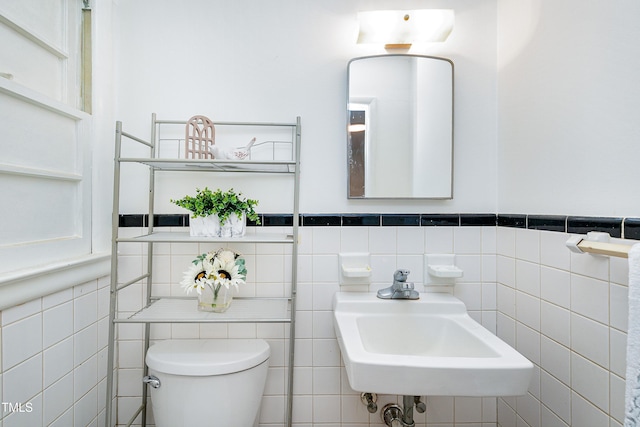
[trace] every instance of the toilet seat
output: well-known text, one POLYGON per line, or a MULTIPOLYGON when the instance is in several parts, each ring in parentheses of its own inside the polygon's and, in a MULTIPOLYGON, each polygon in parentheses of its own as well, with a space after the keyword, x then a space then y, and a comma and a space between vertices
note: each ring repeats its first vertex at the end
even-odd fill
POLYGON ((267 360, 270 355, 270 348, 266 341, 259 339, 196 339, 192 340, 167 340, 161 341, 149 347, 145 360, 148 367, 162 373, 177 375, 196 376, 208 376, 229 374, 249 369, 259 365, 267 360))

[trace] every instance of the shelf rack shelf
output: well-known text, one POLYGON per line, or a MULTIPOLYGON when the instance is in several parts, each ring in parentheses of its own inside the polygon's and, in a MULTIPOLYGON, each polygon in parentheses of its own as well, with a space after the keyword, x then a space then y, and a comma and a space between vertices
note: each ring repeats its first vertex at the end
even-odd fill
MULTIPOLYGON (((173 172, 264 174, 289 175, 293 180, 293 218, 299 218, 299 187, 301 126, 299 117, 292 123, 248 122, 217 122, 215 126, 269 128, 283 128, 290 134, 290 141, 268 140, 254 145, 263 147, 271 145, 271 152, 259 159, 237 160, 206 160, 173 158, 159 155, 161 142, 171 141, 180 145, 179 137, 164 138, 160 133, 163 128, 187 125, 185 120, 159 120, 152 114, 151 139, 148 141, 123 131, 121 122, 116 122, 116 138, 112 224, 112 255, 109 324, 109 346, 107 368, 110 373, 107 377, 106 427, 113 426, 113 373, 115 365, 115 328, 117 324, 136 323, 144 324, 144 348, 146 353, 150 343, 150 325, 161 323, 280 323, 289 325, 288 341, 287 400, 285 411, 285 426, 292 427, 293 378, 296 299, 297 289, 298 221, 293 221, 290 232, 248 231, 246 235, 240 238, 191 237, 187 231, 154 231, 154 194, 156 173, 173 172), (236 297, 228 311, 224 313, 198 312, 196 298, 163 297, 153 296, 153 278, 154 246, 162 243, 228 243, 285 244, 291 246, 291 290, 289 296, 281 298, 236 297), (136 164, 148 166, 149 172, 149 203, 148 212, 149 224, 146 233, 135 236, 119 236, 120 181, 122 164, 136 164), (147 261, 146 272, 124 284, 118 283, 118 246, 127 243, 143 243, 147 245, 147 261), (119 313, 117 307, 117 295, 120 290, 146 280, 146 303, 135 313, 119 313), (150 149, 149 157, 122 157, 122 139, 138 143, 150 149), (289 159, 277 159, 276 147, 290 147, 289 159)), ((147 389, 143 384, 141 405, 130 420, 128 426, 140 415, 142 426, 146 426, 147 389)), ((147 375, 147 369, 145 365, 143 375, 147 375)))
POLYGON ((272 233, 248 233, 242 238, 228 239, 213 237, 192 237, 186 232, 153 232, 153 233, 130 237, 119 237, 116 241, 121 242, 166 243, 186 243, 190 242, 195 243, 272 243, 293 244, 294 239, 292 234, 272 233))
POLYGON ((129 317, 114 319, 115 323, 291 323, 290 298, 234 298, 233 303, 225 313, 213 313, 196 311, 197 299, 193 298, 167 298, 154 299, 151 303, 129 317))
POLYGON ((119 161, 123 163, 140 163, 154 168, 158 171, 181 171, 202 172, 206 171, 229 172, 258 173, 281 173, 290 174, 295 173, 296 162, 292 161, 259 161, 245 160, 241 161, 223 160, 208 160, 182 159, 160 159, 138 158, 123 158, 119 161))

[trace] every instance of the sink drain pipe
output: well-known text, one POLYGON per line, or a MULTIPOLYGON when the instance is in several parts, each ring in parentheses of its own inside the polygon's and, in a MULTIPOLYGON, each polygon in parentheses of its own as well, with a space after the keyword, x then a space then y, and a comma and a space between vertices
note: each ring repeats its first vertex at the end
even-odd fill
POLYGON ((415 423, 413 417, 413 410, 415 406, 417 412, 422 413, 426 412, 426 404, 420 400, 420 396, 415 396, 405 395, 403 398, 403 403, 404 409, 395 404, 388 404, 383 407, 381 414, 382 419, 385 424, 390 427, 414 427, 415 423))
POLYGON ((398 405, 394 404, 388 404, 383 407, 381 412, 381 416, 383 421, 387 426, 392 427, 407 427, 402 419, 403 415, 403 410, 398 405))

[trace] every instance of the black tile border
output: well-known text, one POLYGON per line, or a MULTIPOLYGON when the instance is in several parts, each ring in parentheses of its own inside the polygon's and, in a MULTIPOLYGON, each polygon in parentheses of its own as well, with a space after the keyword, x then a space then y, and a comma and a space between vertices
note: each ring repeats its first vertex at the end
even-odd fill
POLYGON ((342 226, 342 219, 340 215, 324 214, 312 215, 305 214, 301 215, 302 219, 302 226, 342 226))
MULTIPOLYGON (((460 226, 460 215, 454 214, 422 214, 421 217, 421 226, 460 226)), ((495 224, 495 214, 494 216, 494 226, 495 224)))
POLYGON ((342 226, 381 226, 381 215, 377 214, 343 214, 342 217, 342 226))
POLYGON ((545 230, 547 231, 566 232, 567 216, 551 215, 528 215, 527 220, 527 229, 545 230))
POLYGON ((420 214, 381 214, 382 226, 420 226, 420 214))
MULTIPOLYGON (((274 214, 263 214, 262 217, 262 225, 266 227, 273 226, 293 226, 293 215, 291 214, 282 215, 274 214)), ((301 223, 299 221, 299 226, 301 223)))
POLYGON ((497 214, 460 214, 460 226, 497 226, 497 214))
POLYGON ((500 226, 516 228, 526 228, 526 215, 516 214, 497 214, 497 225, 500 226))
POLYGON ((585 234, 590 231, 595 231, 608 232, 613 237, 620 238, 622 235, 623 218, 595 217, 568 217, 567 222, 567 232, 578 234, 585 234))
POLYGON ((625 218, 623 225, 624 234, 625 238, 629 239, 640 240, 640 218, 625 218))
MULTIPOLYGON (((300 214, 299 225, 305 227, 376 226, 400 226, 427 227, 450 226, 497 226, 511 228, 540 230, 576 234, 585 234, 590 231, 608 232, 613 237, 640 240, 640 218, 606 217, 574 216, 528 214, 448 213, 429 213, 421 214, 332 213, 328 214, 300 214)), ((154 227, 185 227, 189 225, 189 214, 155 214, 154 219, 154 227)), ((293 214, 260 214, 261 227, 293 226, 293 214)), ((148 227, 148 214, 120 214, 119 219, 119 227, 148 227)), ((254 222, 248 221, 248 226, 256 226, 254 222)))
POLYGON ((159 227, 180 227, 184 226, 189 223, 189 216, 187 215, 157 214, 159 215, 154 215, 154 226, 159 227))
POLYGON ((147 225, 146 222, 147 215, 135 214, 119 214, 119 227, 144 227, 147 225))

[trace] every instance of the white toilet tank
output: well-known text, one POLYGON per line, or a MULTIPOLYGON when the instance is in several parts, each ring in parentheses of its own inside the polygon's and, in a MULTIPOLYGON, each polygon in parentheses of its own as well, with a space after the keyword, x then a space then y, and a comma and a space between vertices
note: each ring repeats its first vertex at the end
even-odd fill
POLYGON ((257 425, 259 410, 267 376, 270 347, 263 339, 203 339, 201 340, 165 340, 151 346, 147 351, 146 363, 149 368, 149 376, 158 378, 158 382, 150 381, 150 390, 154 420, 157 427, 252 427, 257 425))

